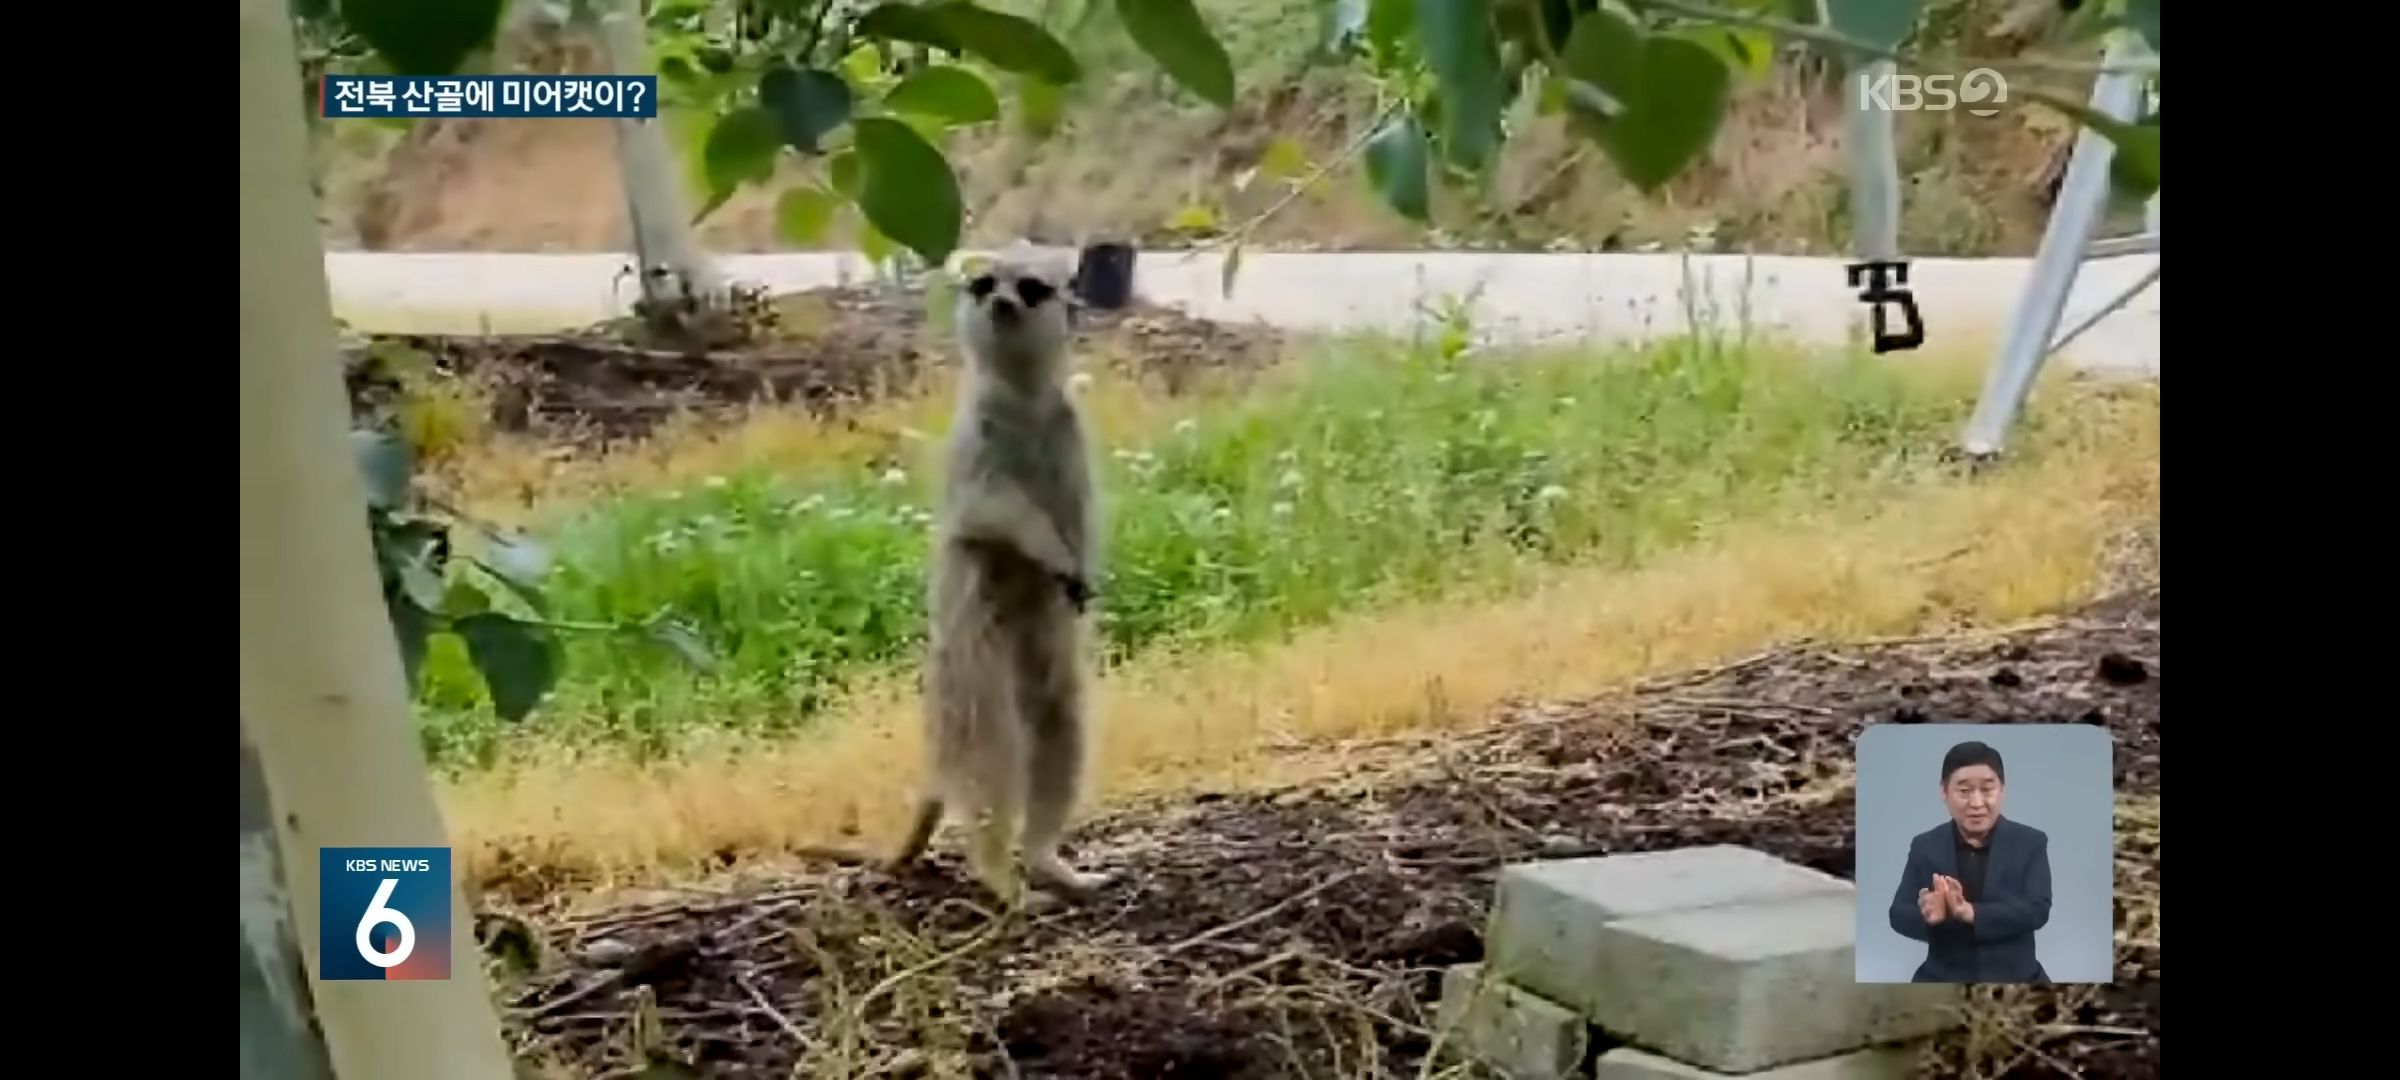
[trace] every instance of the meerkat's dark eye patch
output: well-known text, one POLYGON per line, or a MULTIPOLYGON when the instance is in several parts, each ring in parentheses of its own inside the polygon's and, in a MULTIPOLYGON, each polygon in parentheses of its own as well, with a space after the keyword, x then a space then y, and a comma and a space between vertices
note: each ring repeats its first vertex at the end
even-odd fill
POLYGON ((978 299, 988 296, 997 286, 996 278, 990 274, 984 274, 976 277, 969 284, 968 288, 971 295, 978 299))
POLYGON ((1017 290, 1020 297, 1027 306, 1036 307, 1056 294, 1056 288, 1038 278, 1022 278, 1017 283, 1017 290))

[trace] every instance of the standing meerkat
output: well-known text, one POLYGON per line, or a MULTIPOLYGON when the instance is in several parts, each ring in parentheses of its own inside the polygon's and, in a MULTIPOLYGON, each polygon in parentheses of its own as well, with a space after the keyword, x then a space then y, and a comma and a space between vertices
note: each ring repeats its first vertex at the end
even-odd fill
POLYGON ((1087 749, 1085 652, 1090 598, 1098 564, 1096 489, 1084 419, 1066 392, 1069 322, 1062 273, 1027 254, 1004 257, 971 279, 959 295, 956 322, 966 363, 959 408, 949 442, 929 585, 930 626, 925 691, 930 780, 895 866, 917 860, 948 812, 971 825, 970 860, 977 875, 1004 899, 1017 896, 1011 841, 1021 822, 1023 868, 1032 886, 1073 898, 1086 898, 1112 878, 1078 872, 1063 862, 1057 849, 1081 787, 1087 749))

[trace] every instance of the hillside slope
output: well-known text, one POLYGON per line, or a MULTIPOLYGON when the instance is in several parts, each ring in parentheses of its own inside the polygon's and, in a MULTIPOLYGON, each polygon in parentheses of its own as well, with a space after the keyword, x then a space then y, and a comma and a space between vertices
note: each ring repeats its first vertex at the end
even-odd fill
MULTIPOLYGON (((950 149, 965 176, 972 244, 1032 235, 1062 241, 1089 236, 1132 237, 1160 247, 1197 241, 1258 214, 1286 192, 1282 180, 1245 179, 1279 138, 1294 141, 1313 163, 1341 153, 1369 112, 1356 73, 1310 62, 1314 15, 1308 6, 1221 0, 1201 5, 1240 64, 1242 95, 1230 113, 1207 108, 1176 89, 1109 24, 1076 43, 1093 74, 1069 103, 1063 127, 1044 141, 1017 134, 1008 122, 961 134, 950 149)), ((1469 206, 1454 192, 1437 199, 1435 232, 1429 237, 1378 204, 1354 164, 1337 169, 1256 233, 1254 244, 1334 250, 1444 246, 1605 250, 1663 244, 1794 253, 1836 251, 1847 245, 1841 100, 1823 72, 1786 64, 1743 89, 1709 159, 1653 199, 1635 192, 1557 118, 1522 116, 1486 202, 1469 206)), ((403 128, 350 126, 321 141, 328 245, 353 250, 611 251, 627 246, 623 207, 606 121, 432 120, 403 128)), ((1986 119, 1959 113, 1903 113, 1904 247, 1916 255, 2029 254, 2037 241, 2070 129, 2058 116, 2022 103, 1986 119)), ((773 190, 737 197, 701 225, 703 243, 725 253, 787 250, 773 228, 773 190)), ((1997 28, 1961 37, 1959 48, 1975 55, 2007 54, 2024 44, 2001 0, 1953 0, 1933 5, 1961 24, 1997 28)), ((540 68, 592 69, 589 51, 552 44, 515 50, 540 68)), ((807 166, 789 162, 777 184, 797 183, 807 166)), ((2080 97, 2071 79, 2052 88, 2080 97)))

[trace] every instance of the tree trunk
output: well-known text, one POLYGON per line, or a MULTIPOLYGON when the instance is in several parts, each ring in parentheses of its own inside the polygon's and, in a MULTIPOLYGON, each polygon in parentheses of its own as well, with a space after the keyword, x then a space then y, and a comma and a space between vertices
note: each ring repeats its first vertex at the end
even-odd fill
MULTIPOLYGON (((639 264, 644 299, 654 311, 669 310, 688 292, 706 301, 721 299, 725 284, 696 239, 678 165, 667 140, 664 118, 614 121, 616 150, 639 264)), ((590 0, 581 10, 591 17, 611 74, 626 76, 650 73, 641 0, 590 0)))
MULTIPOLYGON (((293 32, 286 0, 242 0, 240 57, 240 708, 245 734, 255 747, 293 917, 288 925, 309 973, 319 968, 318 848, 329 845, 441 846, 447 843, 412 720, 395 640, 379 591, 364 514, 364 490, 348 443, 346 403, 335 355, 323 253, 314 225, 293 32)), ((311 998, 329 1057, 342 1080, 430 1077, 506 1080, 512 1073, 471 931, 472 918, 453 884, 449 980, 317 982, 311 998)))

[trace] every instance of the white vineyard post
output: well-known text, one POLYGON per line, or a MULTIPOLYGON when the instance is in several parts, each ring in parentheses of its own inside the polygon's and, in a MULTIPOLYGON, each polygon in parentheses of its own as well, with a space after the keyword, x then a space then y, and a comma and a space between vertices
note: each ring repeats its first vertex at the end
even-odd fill
MULTIPOLYGON (((1970 457, 1991 457, 2001 452, 2008 430, 2030 393, 2045 361, 2065 340, 2054 338, 2079 268, 2089 255, 2157 251, 2157 203, 2154 196, 2147 209, 2149 234, 2131 241, 2094 245, 2092 240, 2108 198, 2114 144, 2099 132, 2082 128, 2027 282, 1986 379, 1977 406, 1962 432, 1961 447, 1970 457)), ((2097 112, 2123 121, 2135 118, 2145 79, 2138 63, 2153 56, 2145 41, 2134 30, 2113 31, 2102 73, 2095 82, 2089 105, 2097 112)), ((2131 291, 2099 311, 2108 312, 2131 296, 2131 291)), ((2096 317, 2075 328, 2074 334, 2097 322, 2096 317)), ((2137 290, 2155 279, 2154 274, 2136 286, 2137 290)))

